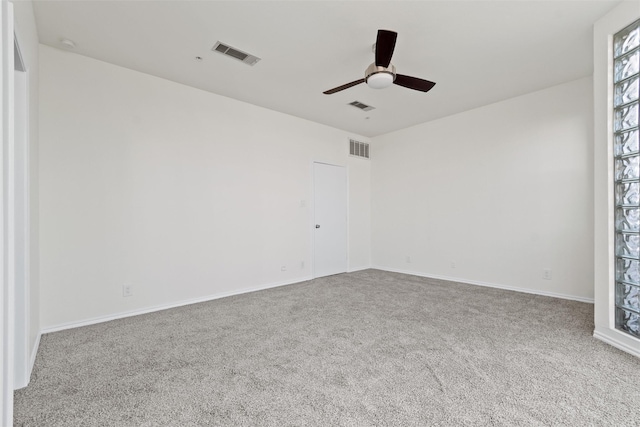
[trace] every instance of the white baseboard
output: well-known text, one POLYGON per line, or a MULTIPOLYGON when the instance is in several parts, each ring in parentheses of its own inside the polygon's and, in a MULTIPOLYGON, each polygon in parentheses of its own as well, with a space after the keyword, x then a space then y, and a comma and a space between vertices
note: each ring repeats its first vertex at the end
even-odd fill
POLYGON ((34 367, 37 354, 42 334, 42 332, 39 332, 34 343, 34 345, 31 352, 30 358, 29 369, 27 379, 28 377, 28 381, 30 381, 31 375, 34 367))
POLYGON ((636 343, 634 339, 623 334, 623 333, 613 329, 603 331, 595 330, 593 334, 594 338, 598 339, 608 344, 621 350, 637 357, 640 357, 640 342, 636 343), (629 344, 624 341, 633 341, 634 346, 629 344))
POLYGON ((357 267, 348 269, 347 272, 349 273, 366 270, 373 268, 370 266, 365 266, 361 267, 357 267))
POLYGON ((118 319, 174 308, 182 306, 214 300, 231 296, 253 292, 283 286, 304 282, 313 279, 310 277, 303 277, 289 281, 266 284, 254 287, 220 293, 202 297, 149 307, 87 319, 59 324, 43 328, 41 334, 49 333, 96 324, 118 319))
POLYGON ((35 363, 36 356, 38 351, 41 335, 39 332, 29 355, 29 359, 27 362, 27 371, 24 378, 19 379, 15 381, 14 386, 15 390, 21 389, 28 386, 35 363))
MULTIPOLYGON (((40 332, 31 355, 31 370, 34 364, 41 335, 43 334, 75 328, 143 314, 174 308, 186 305, 204 302, 231 296, 243 294, 307 281, 313 279, 309 275, 289 281, 272 283, 253 287, 240 289, 172 303, 164 304, 128 311, 76 321, 68 322, 43 328, 40 332)), ((593 303, 593 299, 550 292, 501 285, 446 276, 442 276, 379 266, 369 266, 350 269, 349 273, 373 268, 380 270, 437 279, 495 288, 577 301, 589 303, 593 303)))
POLYGON ((443 276, 430 274, 419 272, 403 270, 379 266, 375 266, 370 268, 372 268, 380 270, 405 274, 428 278, 450 281, 468 284, 494 288, 525 293, 570 300, 594 304, 593 298, 588 298, 551 292, 532 289, 509 286, 478 281, 447 276, 443 276))

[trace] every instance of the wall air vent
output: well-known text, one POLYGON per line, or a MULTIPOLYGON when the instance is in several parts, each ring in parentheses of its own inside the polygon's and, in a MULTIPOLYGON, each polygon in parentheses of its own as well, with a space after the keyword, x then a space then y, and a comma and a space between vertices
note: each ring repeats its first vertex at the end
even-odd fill
POLYGON ((369 111, 374 109, 376 108, 365 104, 358 101, 354 101, 348 104, 364 111, 369 111))
POLYGON ((228 45, 222 43, 219 41, 213 46, 212 51, 220 53, 235 59, 252 66, 256 64, 261 59, 255 56, 239 50, 228 45))
POLYGON ((369 159, 370 157, 369 143, 360 142, 352 139, 349 139, 349 145, 350 155, 353 156, 369 159))

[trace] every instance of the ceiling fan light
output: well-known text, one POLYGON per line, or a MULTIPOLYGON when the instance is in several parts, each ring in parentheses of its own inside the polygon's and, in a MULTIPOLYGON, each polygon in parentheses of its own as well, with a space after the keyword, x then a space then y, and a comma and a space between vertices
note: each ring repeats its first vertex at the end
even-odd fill
POLYGON ((366 82, 369 87, 376 89, 382 89, 387 87, 393 84, 394 78, 393 74, 386 72, 380 72, 373 74, 368 77, 366 82))

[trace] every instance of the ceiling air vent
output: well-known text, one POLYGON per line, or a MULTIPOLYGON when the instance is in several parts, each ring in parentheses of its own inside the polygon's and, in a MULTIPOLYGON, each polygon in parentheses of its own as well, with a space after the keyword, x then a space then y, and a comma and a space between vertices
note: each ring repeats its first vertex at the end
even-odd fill
POLYGON ((350 151, 350 155, 353 156, 365 158, 370 159, 369 143, 360 142, 352 139, 349 140, 350 151))
POLYGON ((374 109, 376 108, 365 104, 358 101, 354 101, 348 104, 364 111, 369 111, 374 109))
POLYGON ((212 51, 218 52, 252 66, 256 64, 260 59, 260 58, 237 49, 222 43, 219 41, 213 46, 212 51))

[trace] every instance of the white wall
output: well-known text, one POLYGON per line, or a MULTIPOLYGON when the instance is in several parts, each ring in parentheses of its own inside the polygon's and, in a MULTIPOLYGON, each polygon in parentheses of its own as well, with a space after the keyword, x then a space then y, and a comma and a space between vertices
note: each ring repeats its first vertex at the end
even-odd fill
POLYGON ((39 72, 38 60, 39 50, 38 37, 32 3, 28 1, 13 1, 15 27, 14 31, 19 43, 23 60, 27 69, 29 100, 29 127, 28 131, 29 145, 29 155, 30 227, 29 292, 30 296, 29 325, 29 346, 32 350, 32 360, 34 357, 40 330, 39 262, 38 227, 39 227, 38 208, 39 195, 38 188, 38 142, 39 128, 38 124, 39 100, 38 92, 39 72))
POLYGON ((615 8, 595 23, 594 30, 594 128, 595 141, 594 148, 594 198, 595 242, 594 247, 595 327, 594 336, 626 351, 640 356, 640 341, 615 329, 614 313, 615 299, 614 235, 613 158, 613 150, 611 112, 613 78, 612 77, 612 56, 611 42, 613 34, 640 18, 640 1, 623 1, 615 8))
POLYGON ((590 78, 585 78, 375 138, 372 153, 372 262, 376 267, 407 272, 588 300, 593 298, 593 255, 592 90, 590 78), (552 280, 543 280, 543 269, 552 269, 552 280))
POLYGON ((45 329, 121 313, 308 278, 311 274, 312 164, 314 160, 348 166, 351 194, 350 202, 349 269, 369 267, 370 205, 370 162, 348 157, 348 137, 355 135, 67 52, 40 46, 40 130, 41 323, 45 329), (132 283, 134 295, 123 299, 122 284, 132 283))

